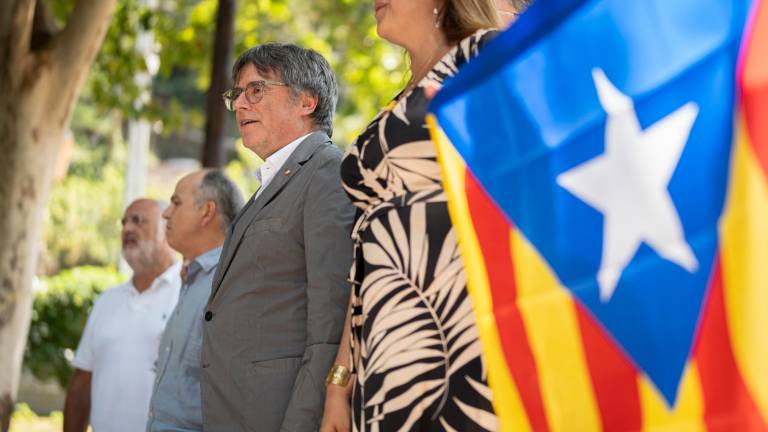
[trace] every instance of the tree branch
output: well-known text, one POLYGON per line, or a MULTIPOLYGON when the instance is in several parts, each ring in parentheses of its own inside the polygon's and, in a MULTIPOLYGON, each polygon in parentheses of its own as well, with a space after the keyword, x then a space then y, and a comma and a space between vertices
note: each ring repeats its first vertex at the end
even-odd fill
POLYGON ((63 117, 57 120, 66 124, 75 102, 96 55, 103 41, 116 5, 116 0, 77 0, 77 1, 64 29, 54 36, 51 41, 51 49, 53 68, 57 83, 56 88, 50 96, 50 102, 63 101, 69 105, 63 107, 63 117), (60 90, 65 90, 66 94, 62 95, 60 90))
POLYGON ((58 29, 46 1, 42 0, 37 0, 34 13, 30 45, 31 50, 34 51, 45 47, 48 41, 57 33, 58 29))
POLYGON ((7 83, 15 83, 19 77, 20 65, 22 59, 28 52, 32 25, 35 0, 5 0, 0 2, 0 66, 0 81, 7 83))

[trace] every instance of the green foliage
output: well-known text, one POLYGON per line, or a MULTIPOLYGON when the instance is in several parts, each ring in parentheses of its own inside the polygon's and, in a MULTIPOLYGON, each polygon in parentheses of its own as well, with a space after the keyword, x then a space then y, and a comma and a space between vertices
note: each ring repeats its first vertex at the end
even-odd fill
POLYGON ((46 247, 45 263, 49 269, 64 268, 85 264, 104 264, 117 262, 120 248, 120 231, 118 223, 122 202, 122 173, 114 166, 104 167, 103 183, 79 176, 69 176, 52 191, 48 207, 48 221, 44 232, 46 247))
POLYGON ((44 222, 44 246, 40 259, 43 273, 51 274, 61 269, 84 265, 118 265, 120 247, 120 229, 117 222, 121 216, 124 181, 124 169, 127 157, 125 144, 122 138, 122 117, 114 110, 103 110, 90 88, 86 88, 74 111, 70 128, 74 135, 74 144, 66 177, 53 185, 51 192, 44 222))
MULTIPOLYGON (((120 276, 112 268, 78 267, 85 264, 116 265, 120 248, 120 230, 117 221, 121 215, 125 154, 125 147, 120 135, 124 118, 145 117, 166 134, 187 127, 201 127, 204 122, 203 110, 209 78, 217 0, 163 0, 155 10, 141 5, 141 0, 120 0, 103 45, 73 116, 72 128, 76 141, 68 176, 52 189, 44 231, 45 248, 41 260, 47 273, 72 268, 43 280, 49 290, 36 293, 33 319, 24 364, 39 379, 54 379, 64 385, 72 372, 67 357, 75 349, 95 296, 102 290, 119 282, 120 276), (151 30, 160 60, 159 76, 154 79, 152 101, 137 105, 144 91, 134 78, 148 71, 147 63, 136 47, 139 33, 151 30)), ((236 15, 234 56, 256 44, 272 41, 292 42, 315 49, 327 58, 337 74, 341 88, 341 97, 335 123, 335 141, 343 146, 349 144, 381 107, 403 87, 406 79, 403 52, 377 37, 370 0, 240 0, 236 15)), ((239 143, 236 157, 228 163, 225 170, 241 188, 247 198, 259 185, 251 172, 262 162, 239 143)), ((75 0, 47 0, 53 13, 63 26, 75 0)))
POLYGON ((114 265, 118 263, 120 247, 120 229, 118 223, 122 210, 122 199, 124 183, 125 147, 120 137, 120 119, 113 116, 102 117, 86 95, 86 100, 77 105, 72 124, 75 140, 68 176, 53 187, 48 204, 44 230, 45 247, 41 256, 41 262, 47 273, 52 273, 59 269, 88 264, 101 265, 114 265))
POLYGON ((104 108, 118 108, 128 117, 139 115, 144 108, 133 103, 140 97, 143 90, 137 83, 135 77, 140 74, 147 73, 147 65, 142 56, 138 55, 136 48, 138 32, 150 28, 152 12, 145 7, 140 6, 137 0, 120 0, 117 5, 114 16, 100 52, 95 61, 90 77, 89 90, 95 100, 104 108))
MULTIPOLYGON (((141 5, 139 0, 121 0, 89 79, 87 86, 96 104, 105 112, 116 108, 128 117, 142 116, 158 122, 166 134, 186 127, 202 127, 205 96, 209 82, 217 0, 164 0, 154 10, 141 5), (160 61, 159 75, 154 84, 155 99, 143 106, 134 104, 142 92, 133 78, 147 71, 146 61, 136 50, 137 33, 151 29, 160 61)), ((237 2, 234 56, 256 44, 271 41, 292 42, 315 49, 329 60, 339 79, 342 95, 336 117, 334 138, 343 145, 350 143, 378 110, 404 86, 406 78, 402 51, 377 37, 371 0, 249 0, 237 2)), ((55 13, 63 23, 74 0, 49 0, 55 13)))
POLYGON ((65 387, 73 370, 70 363, 92 306, 98 294, 104 290, 121 282, 125 278, 112 267, 95 267, 85 266, 64 271, 55 276, 42 278, 41 283, 44 288, 35 293, 32 320, 23 364, 34 376, 43 381, 54 380, 65 387))
POLYGON ((246 200, 259 188, 259 182, 253 173, 261 165, 262 160, 251 151, 242 145, 242 140, 238 139, 235 145, 237 153, 237 157, 230 161, 226 166, 224 170, 227 175, 238 185, 246 200))
POLYGON ((63 426, 63 413, 60 411, 54 411, 48 416, 39 416, 25 403, 17 403, 11 420, 9 432, 57 432, 62 430, 63 426))
MULTIPOLYGON (((44 237, 47 249, 42 255, 43 271, 49 274, 61 269, 86 264, 115 265, 119 257, 119 220, 122 204, 124 148, 120 135, 123 119, 139 116, 149 117, 156 129, 168 133, 177 132, 182 128, 200 128, 205 122, 203 110, 209 75, 217 0, 162 0, 156 8, 144 7, 141 0, 120 0, 103 45, 75 111, 72 126, 76 142, 68 177, 52 189, 44 237), (141 31, 151 31, 160 60, 159 76, 154 79, 152 101, 142 106, 134 103, 143 93, 133 77, 147 71, 147 64, 135 47, 141 31)), ((235 55, 256 44, 271 41, 293 42, 315 49, 328 58, 337 74, 341 87, 341 97, 336 118, 334 140, 343 147, 349 144, 386 101, 393 97, 405 82, 402 52, 377 37, 370 0, 250 0, 238 2, 235 27, 235 55)), ((251 173, 260 161, 239 145, 236 158, 232 158, 226 169, 248 195, 258 185, 251 173)), ((60 24, 64 24, 75 0, 47 0, 60 24)), ((235 127, 230 123, 229 134, 236 135, 235 127)))
POLYGON ((40 417, 30 408, 28 404, 24 403, 18 403, 15 407, 13 415, 13 420, 34 420, 40 417))
MULTIPOLYGON (((143 57, 136 50, 137 41, 139 32, 148 30, 156 25, 157 18, 161 16, 145 6, 141 5, 139 0, 119 0, 117 4, 114 14, 100 51, 91 70, 86 91, 103 111, 117 109, 129 116, 133 116, 143 114, 144 107, 137 107, 134 103, 144 90, 136 83, 135 76, 148 71, 143 57)), ((61 26, 65 24, 74 4, 74 0, 48 0, 51 10, 61 26)))

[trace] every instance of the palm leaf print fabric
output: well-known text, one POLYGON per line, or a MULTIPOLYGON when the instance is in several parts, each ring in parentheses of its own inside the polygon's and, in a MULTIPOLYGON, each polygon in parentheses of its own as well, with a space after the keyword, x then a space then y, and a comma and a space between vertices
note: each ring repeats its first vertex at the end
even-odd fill
POLYGON ((477 53, 482 44, 492 37, 493 32, 481 31, 464 40, 445 55, 419 84, 378 115, 350 148, 342 164, 342 179, 347 193, 360 210, 353 232, 355 260, 349 276, 353 284, 352 349, 356 383, 353 399, 353 430, 358 431, 497 431, 497 420, 493 410, 470 299, 466 290, 466 278, 441 183, 440 170, 425 121, 428 102, 424 95, 425 86, 440 84, 477 53))

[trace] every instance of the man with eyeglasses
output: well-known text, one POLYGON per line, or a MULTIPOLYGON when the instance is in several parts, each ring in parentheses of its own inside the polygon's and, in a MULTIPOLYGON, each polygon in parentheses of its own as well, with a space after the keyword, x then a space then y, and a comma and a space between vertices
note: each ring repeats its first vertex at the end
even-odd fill
POLYGON ((242 54, 233 67, 234 88, 223 94, 226 107, 234 112, 244 145, 265 161, 257 173, 261 186, 237 217, 229 231, 213 281, 212 293, 204 314, 201 382, 204 431, 309 431, 318 429, 324 401, 324 379, 339 346, 350 288, 345 279, 351 260, 351 225, 354 211, 341 186, 339 173, 342 153, 329 139, 338 92, 335 76, 326 60, 316 52, 293 45, 272 43, 254 47, 242 54))
POLYGON ((155 365, 160 337, 179 297, 180 281, 180 264, 175 262, 174 253, 166 242, 164 224, 161 214, 165 205, 150 199, 137 199, 126 208, 122 221, 122 255, 134 273, 129 281, 106 291, 97 298, 90 314, 73 362, 75 370, 68 387, 64 412, 64 432, 84 432, 90 422, 94 431, 133 432, 143 430, 147 423, 149 404, 155 376, 155 365))

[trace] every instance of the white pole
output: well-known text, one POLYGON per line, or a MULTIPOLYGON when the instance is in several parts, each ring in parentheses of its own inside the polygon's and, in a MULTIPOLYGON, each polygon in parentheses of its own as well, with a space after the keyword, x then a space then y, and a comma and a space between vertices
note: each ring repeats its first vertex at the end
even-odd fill
MULTIPOLYGON (((151 141, 151 125, 146 119, 135 119, 129 121, 127 142, 128 146, 123 203, 124 208, 136 199, 145 196, 146 192, 147 173, 150 139, 151 141)), ((139 110, 149 102, 151 97, 151 85, 153 77, 159 69, 159 58, 152 31, 144 31, 137 34, 136 49, 144 58, 148 72, 139 74, 135 78, 136 84, 141 90, 140 95, 134 103, 135 108, 139 110)), ((119 265, 120 272, 128 275, 132 273, 130 268, 122 258, 119 265)), ((140 0, 139 5, 156 9, 156 0, 140 0)))

